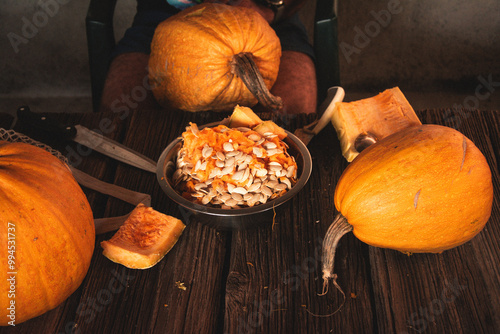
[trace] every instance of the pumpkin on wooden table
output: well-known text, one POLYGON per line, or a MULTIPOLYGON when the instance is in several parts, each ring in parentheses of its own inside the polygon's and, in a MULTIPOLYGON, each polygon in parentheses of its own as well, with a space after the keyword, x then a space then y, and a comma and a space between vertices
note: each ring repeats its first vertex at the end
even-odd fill
POLYGON ((271 109, 281 109, 281 99, 270 94, 269 90, 276 80, 280 63, 281 51, 280 41, 275 32, 259 13, 248 8, 212 3, 204 3, 184 10, 160 23, 156 29, 151 46, 149 65, 149 79, 154 96, 161 105, 194 112, 208 110, 221 111, 233 109, 237 104, 250 107, 259 102, 271 109))
POLYGON ((93 214, 86 197, 67 166, 54 156, 42 149, 28 144, 0 142, 0 234, 4 248, 0 252, 0 261, 4 266, 0 276, 0 325, 15 325, 40 315, 58 306, 80 286, 89 268, 94 248, 95 236, 93 214))
POLYGON ((339 104, 332 122, 337 130, 345 157, 352 160, 337 183, 334 196, 334 202, 339 214, 327 232, 324 242, 323 273, 324 283, 336 277, 333 273, 333 262, 335 249, 341 236, 352 231, 357 238, 372 246, 397 250, 406 253, 438 253, 458 246, 470 240, 482 230, 490 217, 493 199, 493 190, 491 172, 485 157, 470 139, 455 129, 438 125, 421 125, 413 110, 397 88, 365 100, 339 104), (366 136, 368 132, 375 133, 378 137, 373 144, 356 153, 356 141, 359 137, 366 136))

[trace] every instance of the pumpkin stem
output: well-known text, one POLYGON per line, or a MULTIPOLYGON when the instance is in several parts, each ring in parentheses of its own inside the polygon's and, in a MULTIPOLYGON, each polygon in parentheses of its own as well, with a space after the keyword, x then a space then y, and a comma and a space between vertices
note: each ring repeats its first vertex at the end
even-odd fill
POLYGON ((337 275, 333 273, 335 252, 341 237, 347 233, 353 230, 353 226, 348 223, 346 218, 340 213, 334 218, 334 220, 327 231, 322 244, 322 253, 323 289, 321 295, 325 295, 328 291, 328 283, 329 279, 332 279, 333 283, 338 290, 345 296, 342 290, 336 282, 337 275))
POLYGON ((242 52, 233 56, 231 64, 234 73, 241 78, 244 84, 263 106, 273 111, 279 111, 283 105, 281 98, 273 95, 269 91, 251 53, 247 52, 242 52))

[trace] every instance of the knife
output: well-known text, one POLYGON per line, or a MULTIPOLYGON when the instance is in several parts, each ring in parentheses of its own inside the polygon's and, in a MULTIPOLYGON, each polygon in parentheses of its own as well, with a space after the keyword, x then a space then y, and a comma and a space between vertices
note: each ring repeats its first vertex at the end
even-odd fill
POLYGON ((119 143, 85 127, 80 125, 71 126, 62 124, 57 120, 45 114, 33 112, 28 106, 23 106, 17 109, 17 120, 37 130, 52 136, 65 140, 71 140, 117 160, 152 173, 156 173, 156 169, 157 163, 153 160, 119 143))
POLYGON ((311 139, 317 134, 330 122, 335 109, 338 102, 342 102, 345 95, 345 92, 343 88, 339 86, 335 86, 329 88, 327 92, 327 96, 318 109, 318 115, 321 115, 320 119, 310 124, 296 130, 294 134, 307 146, 311 139))

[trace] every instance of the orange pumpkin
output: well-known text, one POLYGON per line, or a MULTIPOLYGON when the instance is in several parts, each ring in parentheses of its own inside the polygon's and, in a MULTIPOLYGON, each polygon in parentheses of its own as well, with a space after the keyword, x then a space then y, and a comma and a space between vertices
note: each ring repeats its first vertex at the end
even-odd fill
POLYGON ((250 107, 259 102, 272 109, 279 109, 282 101, 268 92, 277 78, 281 54, 280 42, 273 29, 256 11, 247 8, 211 3, 206 3, 186 9, 162 22, 156 29, 152 43, 149 64, 149 78, 153 93, 159 104, 193 112, 207 110, 232 110, 237 104, 250 107))
POLYGON ((72 294, 81 284, 89 267, 94 248, 95 235, 92 211, 85 195, 73 177, 68 167, 57 158, 44 150, 28 144, 0 142, 0 234, 4 249, 0 253, 0 261, 4 266, 0 274, 0 325, 17 324, 42 314, 56 307, 72 294))
POLYGON ((483 154, 469 139, 459 132, 448 127, 433 125, 423 125, 409 128, 391 135, 364 150, 346 169, 337 184, 334 198, 336 207, 352 226, 354 235, 362 241, 376 247, 389 248, 411 253, 424 252, 441 252, 467 242, 483 229, 490 216, 493 198, 493 189, 490 169, 483 154))

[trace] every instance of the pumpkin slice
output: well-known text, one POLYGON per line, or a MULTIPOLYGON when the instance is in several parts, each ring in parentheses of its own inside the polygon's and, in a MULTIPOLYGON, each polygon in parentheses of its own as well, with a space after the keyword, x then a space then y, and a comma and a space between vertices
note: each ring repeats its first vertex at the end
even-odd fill
POLYGON ((233 128, 241 127, 245 127, 252 128, 263 122, 261 118, 255 114, 251 108, 237 105, 234 109, 230 117, 228 127, 233 128))
POLYGON ((133 269, 146 269, 152 267, 162 259, 170 250, 175 244, 184 230, 185 226, 179 219, 166 215, 140 203, 131 213, 129 217, 110 240, 101 242, 103 250, 103 255, 112 261, 133 269))
POLYGON ((351 102, 341 102, 337 104, 337 108, 332 117, 332 123, 336 130, 339 138, 343 156, 350 162, 359 154, 361 150, 368 145, 363 145, 363 140, 367 140, 369 144, 382 139, 393 133, 397 132, 405 128, 421 124, 413 109, 399 88, 395 87, 387 90, 373 97, 351 102))

